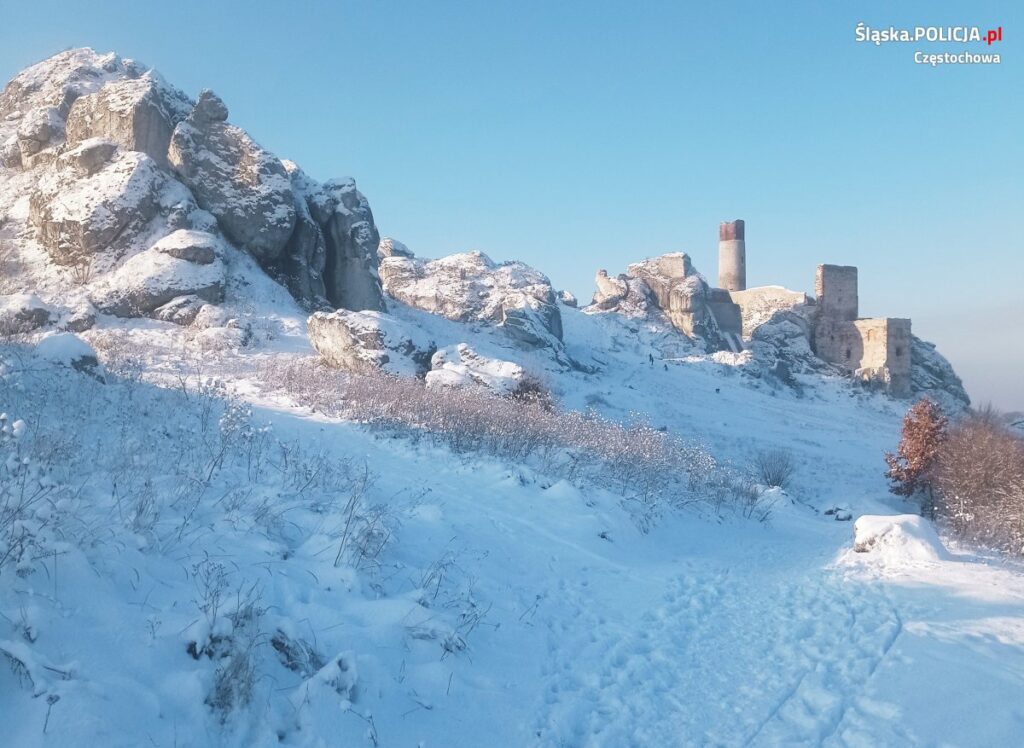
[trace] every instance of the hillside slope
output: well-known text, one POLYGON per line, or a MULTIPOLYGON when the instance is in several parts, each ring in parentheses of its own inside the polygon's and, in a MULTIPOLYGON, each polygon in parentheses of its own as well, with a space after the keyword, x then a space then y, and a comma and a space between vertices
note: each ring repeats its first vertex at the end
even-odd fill
MULTIPOLYGON (((136 62, 73 49, 24 71, 0 95, 0 718, 11 745, 544 745, 1009 745, 1024 728, 1015 698, 1024 680, 1024 578, 1018 568, 922 537, 893 535, 864 554, 853 552, 853 519, 915 512, 887 492, 882 454, 896 443, 905 403, 856 384, 814 357, 794 319, 766 319, 742 352, 710 351, 706 340, 681 334, 635 287, 626 307, 578 309, 539 272, 518 263, 496 263, 477 251, 428 262, 378 232, 367 202, 348 178, 317 184, 227 122, 227 107, 209 92, 193 100, 136 62), (795 469, 787 490, 760 485, 754 461, 767 450, 783 450, 795 469), (342 370, 325 366, 316 326, 329 331, 342 370)), ((918 385, 955 409, 966 405, 959 382, 943 358, 923 344, 918 385)))

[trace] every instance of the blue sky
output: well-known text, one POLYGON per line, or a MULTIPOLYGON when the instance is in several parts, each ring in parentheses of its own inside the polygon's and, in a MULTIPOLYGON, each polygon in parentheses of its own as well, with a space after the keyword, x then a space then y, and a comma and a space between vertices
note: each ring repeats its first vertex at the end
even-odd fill
POLYGON ((666 251, 687 251, 710 279, 716 276, 717 223, 739 216, 747 220, 748 282, 812 290, 816 263, 858 264, 863 316, 912 316, 916 334, 934 341, 955 364, 975 400, 1024 411, 1024 243, 1019 222, 1024 213, 1024 88, 1021 70, 1022 5, 1018 2, 724 2, 689 8, 685 3, 525 2, 263 2, 51 2, 3 2, 0 32, 0 78, 69 46, 90 46, 143 60, 191 95, 208 86, 225 98, 234 120, 280 156, 296 160, 314 177, 353 176, 370 201, 381 229, 426 257, 479 248, 497 259, 521 259, 546 271, 557 284, 588 300, 597 268, 619 273, 631 261, 666 251), (913 63, 913 52, 954 49, 943 44, 858 44, 853 31, 860 20, 873 27, 969 25, 1004 28, 1000 65, 930 67, 913 63))

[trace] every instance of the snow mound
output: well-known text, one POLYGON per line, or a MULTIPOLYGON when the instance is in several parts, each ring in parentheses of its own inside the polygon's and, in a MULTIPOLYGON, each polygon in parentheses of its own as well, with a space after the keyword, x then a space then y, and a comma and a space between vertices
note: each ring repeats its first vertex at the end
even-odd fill
POLYGON ((57 332, 44 335, 37 343, 35 351, 38 357, 50 363, 71 368, 83 373, 102 378, 102 370, 98 361, 96 351, 84 340, 73 333, 65 332, 57 332))
POLYGON ((888 566, 909 562, 935 562, 946 559, 949 555, 929 521, 917 515, 898 515, 890 516, 864 515, 857 519, 854 525, 854 551, 858 553, 871 553, 888 566))

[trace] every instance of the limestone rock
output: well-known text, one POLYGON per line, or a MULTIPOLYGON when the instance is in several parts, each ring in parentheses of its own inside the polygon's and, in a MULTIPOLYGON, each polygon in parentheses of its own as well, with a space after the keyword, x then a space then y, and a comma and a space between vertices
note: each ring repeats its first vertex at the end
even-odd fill
POLYGON ((139 78, 109 81, 94 93, 79 97, 71 107, 66 124, 66 138, 70 147, 89 138, 99 137, 116 143, 124 149, 144 152, 164 168, 168 165, 167 156, 171 135, 177 123, 186 117, 191 107, 189 100, 183 93, 166 84, 158 74, 149 72, 139 78))
POLYGON ((914 397, 928 397, 941 406, 947 413, 956 414, 970 407, 970 399, 949 361, 939 354, 935 345, 915 336, 911 336, 911 391, 914 397))
POLYGON ((323 308, 328 306, 324 277, 326 262, 327 248, 323 230, 310 209, 310 194, 319 195, 320 185, 306 176, 298 166, 285 160, 284 165, 289 174, 295 196, 296 224, 279 264, 279 272, 284 283, 294 297, 307 309, 323 308))
POLYGON ((213 263, 222 249, 220 241, 214 235, 201 231, 181 229, 173 232, 153 245, 153 250, 186 261, 202 265, 207 265, 213 263))
POLYGON ((64 132, 64 121, 56 107, 45 107, 33 110, 23 118, 17 129, 17 139, 19 150, 23 160, 36 154, 63 138, 64 132))
POLYGON ((578 300, 572 293, 566 290, 561 290, 557 292, 557 297, 560 303, 571 308, 578 308, 578 300))
POLYGON ((353 310, 374 310, 381 311, 385 308, 378 269, 378 248, 380 238, 367 200, 357 189, 353 179, 334 179, 323 184, 320 195, 311 202, 326 220, 321 223, 327 248, 324 280, 327 298, 333 306, 353 310))
POLYGON ((210 92, 200 95, 200 102, 187 119, 177 124, 172 135, 168 155, 171 166, 193 193, 200 207, 213 214, 228 238, 251 253, 261 264, 270 265, 280 258, 291 235, 296 221, 295 197, 287 171, 279 159, 253 141, 245 131, 218 118, 224 105, 210 92))
POLYGON ((381 369, 394 374, 407 375, 422 374, 428 370, 435 345, 417 328, 407 327, 388 315, 380 312, 340 310, 332 313, 317 312, 308 319, 309 338, 312 345, 330 365, 351 371, 366 372, 381 369))
POLYGON ((499 395, 507 395, 514 391, 524 377, 524 371, 522 367, 512 362, 487 357, 478 353, 465 343, 461 343, 438 350, 431 358, 431 370, 426 375, 426 384, 427 388, 448 387, 482 386, 499 395))
POLYGON ((499 325, 515 340, 529 347, 560 347, 562 335, 561 316, 550 281, 543 274, 519 262, 497 264, 481 252, 469 252, 431 261, 398 255, 387 256, 381 261, 380 272, 385 291, 393 297, 411 306, 457 321, 483 321, 499 325))
POLYGON ((378 247, 378 255, 381 259, 394 256, 406 257, 410 258, 414 256, 411 250, 401 242, 395 239, 388 237, 382 238, 378 247))
POLYGON ((207 302, 195 294, 179 296, 157 308, 151 315, 155 319, 172 323, 182 326, 192 325, 207 302))
MULTIPOLYGON (((170 252, 183 244, 181 232, 176 232, 145 251, 132 256, 99 284, 92 294, 92 303, 102 312, 124 317, 147 316, 177 297, 193 295, 207 302, 218 303, 224 298, 225 267, 218 255, 211 263, 199 264, 176 256, 170 252)), ((214 244, 217 240, 212 236, 205 240, 214 244)), ((195 234, 200 232, 183 232, 187 234, 195 234)))
POLYGON ((16 293, 18 294, 0 295, 0 336, 7 336, 32 332, 53 323, 57 317, 57 313, 54 308, 46 304, 34 293, 16 293))
POLYGON ((594 296, 591 311, 616 311, 627 316, 640 318, 661 314, 676 328, 688 336, 702 339, 713 351, 724 347, 721 331, 710 307, 710 288, 704 279, 693 267, 689 257, 683 253, 671 253, 629 265, 626 274, 613 278, 601 269, 596 276, 597 291, 594 296))
POLYGON ((97 138, 91 138, 83 141, 75 147, 63 153, 57 158, 58 167, 74 172, 81 176, 90 176, 94 174, 110 161, 117 149, 117 145, 113 142, 97 138))
POLYGON ((158 210, 158 195, 165 178, 151 158, 141 153, 129 152, 121 154, 92 175, 84 177, 75 169, 57 169, 41 178, 30 199, 29 221, 35 227, 38 238, 56 263, 67 265, 74 264, 101 252, 111 251, 115 256, 124 252, 158 210))

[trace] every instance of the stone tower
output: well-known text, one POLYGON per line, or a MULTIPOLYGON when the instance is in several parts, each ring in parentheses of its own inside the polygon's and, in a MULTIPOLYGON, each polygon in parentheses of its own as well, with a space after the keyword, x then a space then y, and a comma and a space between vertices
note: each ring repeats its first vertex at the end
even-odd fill
POLYGON ((719 229, 719 287, 729 291, 742 291, 746 289, 745 228, 743 219, 721 223, 719 229))

